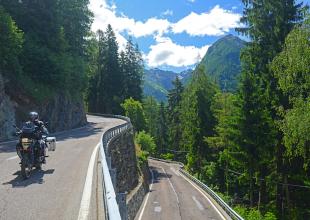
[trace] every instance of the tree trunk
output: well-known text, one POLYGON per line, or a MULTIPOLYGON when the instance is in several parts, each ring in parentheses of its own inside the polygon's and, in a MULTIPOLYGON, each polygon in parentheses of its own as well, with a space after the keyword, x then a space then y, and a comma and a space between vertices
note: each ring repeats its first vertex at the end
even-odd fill
POLYGON ((250 190, 249 194, 250 204, 251 207, 254 207, 254 191, 253 176, 253 172, 252 165, 249 166, 251 166, 249 171, 250 183, 250 190))
POLYGON ((276 197, 276 204, 277 214, 278 219, 283 219, 284 215, 283 210, 284 212, 283 199, 283 185, 278 182, 281 182, 283 179, 283 157, 284 149, 282 144, 280 142, 277 147, 276 155, 277 167, 277 176, 278 174, 277 183, 278 181, 276 191, 277 192, 276 197))
POLYGON ((266 182, 265 178, 266 178, 267 171, 264 166, 263 168, 262 166, 261 172, 260 170, 261 174, 259 188, 259 193, 258 206, 258 210, 260 211, 264 211, 261 208, 263 207, 261 206, 267 203, 267 199, 266 196, 267 198, 266 186, 266 182))

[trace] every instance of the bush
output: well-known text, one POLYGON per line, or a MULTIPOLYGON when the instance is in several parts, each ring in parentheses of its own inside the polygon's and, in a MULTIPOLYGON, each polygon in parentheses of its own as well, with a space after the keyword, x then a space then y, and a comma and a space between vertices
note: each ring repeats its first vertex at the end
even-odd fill
POLYGON ((261 214, 258 209, 253 208, 249 209, 245 207, 241 206, 237 206, 233 208, 235 209, 234 210, 241 216, 246 220, 275 220, 277 219, 275 215, 272 212, 268 212, 264 215, 261 214))
POLYGON ((153 137, 144 131, 140 131, 135 137, 135 141, 139 148, 143 151, 147 151, 150 155, 154 155, 156 151, 156 145, 153 137))
POLYGON ((165 153, 167 154, 161 154, 160 157, 165 160, 170 160, 170 161, 174 159, 174 154, 170 153, 165 153))

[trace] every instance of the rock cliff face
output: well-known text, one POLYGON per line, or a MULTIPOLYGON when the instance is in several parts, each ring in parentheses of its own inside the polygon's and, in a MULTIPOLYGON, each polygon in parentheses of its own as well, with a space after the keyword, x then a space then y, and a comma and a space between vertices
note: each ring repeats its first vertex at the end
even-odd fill
POLYGON ((49 130, 54 131, 59 131, 66 130, 82 126, 87 123, 86 116, 82 99, 82 97, 76 100, 60 94, 54 97, 53 99, 41 106, 39 106, 39 111, 43 119, 49 122, 49 130))
POLYGON ((12 133, 14 130, 12 125, 16 124, 17 126, 21 125, 23 121, 27 120, 27 114, 31 111, 37 111, 40 115, 41 120, 49 122, 48 130, 51 132, 66 130, 74 128, 85 125, 87 121, 82 99, 83 97, 74 99, 64 94, 57 94, 51 99, 42 103, 37 104, 21 91, 12 91, 6 92, 5 90, 3 78, 0 73, 0 140, 4 140, 12 137, 12 133))
POLYGON ((4 86, 4 81, 1 74, 0 75, 0 140, 2 139, 6 139, 10 137, 13 131, 13 129, 12 125, 15 124, 15 113, 14 104, 10 99, 5 93, 4 86))
POLYGON ((123 133, 117 138, 111 141, 109 148, 110 153, 112 161, 112 167, 116 168, 116 193, 123 192, 129 192, 137 186, 139 182, 139 178, 137 165, 137 161, 136 157, 132 131, 128 131, 123 133))

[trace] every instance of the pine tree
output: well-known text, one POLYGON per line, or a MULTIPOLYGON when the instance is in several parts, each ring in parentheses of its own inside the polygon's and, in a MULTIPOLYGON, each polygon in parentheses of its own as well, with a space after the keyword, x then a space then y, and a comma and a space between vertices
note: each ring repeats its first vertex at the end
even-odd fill
POLYGON ((167 115, 165 106, 163 102, 161 102, 160 105, 158 114, 157 119, 157 124, 156 139, 156 143, 158 151, 159 156, 160 155, 164 153, 164 149, 167 148, 168 142, 168 133, 167 120, 166 115, 167 115))
POLYGON ((109 24, 105 33, 107 42, 106 41, 106 46, 105 50, 106 54, 105 61, 105 78, 106 80, 103 86, 105 87, 106 94, 108 98, 106 101, 106 107, 105 113, 121 114, 120 104, 122 103, 121 94, 121 89, 117 85, 123 81, 123 76, 121 71, 120 71, 118 51, 118 46, 115 35, 110 24, 109 24))
POLYGON ((205 140, 208 144, 212 150, 213 162, 215 163, 211 163, 209 167, 212 168, 214 165, 212 174, 209 171, 207 178, 207 184, 213 184, 219 186, 220 191, 222 192, 226 191, 226 195, 228 195, 232 192, 237 194, 243 190, 238 187, 237 189, 238 182, 236 178, 232 177, 228 171, 228 167, 233 170, 239 170, 243 168, 238 164, 242 163, 244 156, 240 150, 238 142, 236 138, 239 134, 238 127, 238 121, 240 117, 240 110, 238 106, 238 99, 237 95, 229 93, 224 92, 224 93, 219 92, 216 95, 212 104, 212 111, 216 119, 216 125, 214 130, 215 132, 214 136, 206 137, 205 140))
MULTIPOLYGON (((143 107, 145 114, 147 131, 152 137, 156 137, 157 134, 157 128, 158 124, 157 123, 157 119, 159 112, 158 104, 154 98, 150 96, 147 96, 143 101, 143 107)), ((158 138, 154 138, 156 139, 158 138)))
POLYGON ((143 64, 142 56, 137 45, 134 45, 131 38, 128 39, 125 51, 125 55, 123 59, 125 64, 122 69, 124 69, 125 73, 125 79, 124 83, 125 89, 125 98, 133 97, 136 100, 142 101, 142 78, 144 69, 143 64))
POLYGON ((120 106, 123 101, 122 96, 122 91, 121 87, 117 87, 123 82, 123 78, 122 72, 120 68, 118 52, 118 46, 115 35, 110 24, 104 33, 101 30, 97 31, 98 41, 98 48, 97 69, 94 74, 90 78, 90 89, 91 93, 89 93, 88 101, 90 104, 90 108, 92 108, 95 112, 106 113, 120 114, 122 111, 120 106))
POLYGON ((105 87, 106 77, 105 67, 106 47, 106 37, 103 31, 99 30, 97 31, 98 41, 98 52, 97 71, 97 76, 94 76, 92 82, 97 84, 93 86, 96 88, 96 102, 94 110, 99 113, 106 113, 105 102, 106 99, 108 99, 105 87))
POLYGON ((194 71, 192 80, 184 92, 181 103, 181 114, 182 136, 182 141, 183 149, 190 151, 187 155, 187 168, 199 176, 197 178, 204 178, 203 166, 205 165, 210 157, 210 146, 203 140, 207 137, 210 137, 214 135, 214 128, 216 121, 211 109, 211 105, 217 90, 216 87, 207 77, 203 66, 200 66, 194 71))
POLYGON ((172 83, 174 87, 169 91, 168 96, 168 116, 169 125, 168 123, 169 131, 169 135, 168 133, 169 141, 169 148, 176 151, 181 150, 180 145, 182 134, 181 122, 180 117, 181 104, 182 94, 184 90, 184 88, 179 78, 177 76, 176 78, 172 83))

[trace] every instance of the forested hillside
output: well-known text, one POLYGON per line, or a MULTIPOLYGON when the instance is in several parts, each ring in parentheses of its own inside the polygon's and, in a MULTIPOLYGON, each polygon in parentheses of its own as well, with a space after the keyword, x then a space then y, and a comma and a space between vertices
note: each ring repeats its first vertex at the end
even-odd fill
POLYGON ((204 65, 207 73, 213 79, 219 84, 221 89, 231 92, 236 91, 239 81, 241 70, 241 65, 240 60, 241 50, 246 46, 246 42, 235 36, 231 35, 227 35, 214 43, 208 50, 206 54, 201 61, 200 65, 204 65))
POLYGON ((86 51, 87 43, 86 38, 89 34, 92 16, 87 6, 87 1, 75 1, 71 0, 61 1, 33 1, 1 0, 0 5, 0 43, 0 53, 1 59, 0 74, 4 84, 1 92, 5 98, 1 100, 0 121, 5 127, 0 134, 0 138, 7 137, 10 133, 12 125, 16 120, 18 124, 22 120, 26 120, 27 112, 31 110, 39 111, 43 119, 50 121, 50 130, 60 130, 67 129, 85 124, 86 120, 83 104, 82 93, 87 85, 87 55, 86 51))
POLYGON ((192 70, 190 69, 183 71, 179 73, 176 73, 172 71, 166 71, 159 69, 155 68, 157 69, 146 69, 144 72, 143 92, 145 96, 152 96, 158 101, 162 101, 166 102, 167 100, 168 90, 172 89, 173 85, 173 79, 174 81, 177 76, 181 79, 182 82, 186 84, 190 79, 192 75, 192 70))

